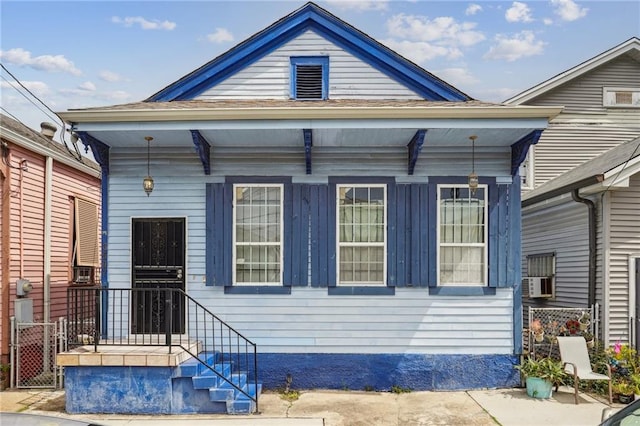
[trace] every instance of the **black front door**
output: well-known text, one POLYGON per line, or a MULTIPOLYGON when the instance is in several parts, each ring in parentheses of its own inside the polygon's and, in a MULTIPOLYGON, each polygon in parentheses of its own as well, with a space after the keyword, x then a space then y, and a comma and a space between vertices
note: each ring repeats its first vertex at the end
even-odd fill
POLYGON ((185 289, 185 218, 146 218, 132 220, 132 286, 133 290, 132 305, 132 333, 164 333, 167 319, 172 318, 171 334, 184 334, 185 330, 184 311, 184 298, 176 293, 168 293, 165 289, 185 289), (167 300, 170 300, 170 313, 165 312, 168 308, 167 300))

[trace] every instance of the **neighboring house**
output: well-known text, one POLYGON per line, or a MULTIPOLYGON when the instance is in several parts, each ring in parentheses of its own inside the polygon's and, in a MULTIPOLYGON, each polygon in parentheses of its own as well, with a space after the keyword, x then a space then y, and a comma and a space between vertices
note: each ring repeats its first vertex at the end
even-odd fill
POLYGON ((95 155, 103 170, 103 227, 106 235, 102 285, 111 289, 145 287, 144 267, 154 268, 258 345, 259 380, 271 388, 283 386, 289 374, 296 388, 388 389, 395 385, 418 389, 460 389, 510 386, 520 383, 515 366, 521 353, 520 184, 517 172, 527 150, 561 107, 526 107, 484 103, 473 99, 314 4, 309 3, 140 103, 68 111, 60 114, 95 155), (170 267, 146 251, 145 247, 175 247, 170 267), (148 174, 155 184, 147 197, 141 183, 148 174), (479 174, 479 188, 470 191, 468 174, 479 174), (147 229, 160 230, 151 237, 147 229))
POLYGON ((633 287, 637 268, 632 261, 640 252, 640 235, 637 227, 638 205, 633 193, 638 177, 633 177, 635 153, 622 145, 640 136, 640 39, 635 37, 508 100, 506 104, 535 106, 564 105, 563 112, 553 119, 524 164, 523 203, 523 276, 549 277, 537 280, 534 290, 541 290, 542 297, 524 296, 524 306, 545 307, 588 307, 597 302, 601 307, 601 336, 605 342, 634 341, 632 330, 637 330, 633 287), (630 174, 627 180, 616 176, 612 184, 609 170, 616 170, 623 169, 621 177, 630 174), (596 184, 593 176, 601 176, 606 181, 596 184), (576 201, 571 200, 575 191, 576 201))
POLYGON ((602 339, 607 343, 623 342, 638 343, 639 324, 638 317, 640 274, 640 137, 614 148, 527 193, 523 198, 523 252, 525 273, 550 276, 555 283, 549 289, 549 298, 533 298, 527 301, 532 306, 561 307, 585 307, 595 302, 600 304, 602 339))
POLYGON ((564 105, 563 112, 553 119, 537 144, 533 146, 521 170, 523 192, 533 189, 616 146, 640 135, 640 39, 633 37, 617 46, 547 80, 505 101, 508 105, 551 106, 564 105))
POLYGON ((0 197, 1 201, 0 216, 0 321, 1 363, 8 364, 10 351, 10 317, 15 315, 18 322, 50 322, 66 316, 67 288, 73 284, 87 284, 93 282, 94 272, 99 266, 99 248, 100 170, 96 163, 69 150, 62 144, 52 139, 56 129, 54 124, 43 123, 41 134, 5 115, 1 115, 0 128, 0 197))

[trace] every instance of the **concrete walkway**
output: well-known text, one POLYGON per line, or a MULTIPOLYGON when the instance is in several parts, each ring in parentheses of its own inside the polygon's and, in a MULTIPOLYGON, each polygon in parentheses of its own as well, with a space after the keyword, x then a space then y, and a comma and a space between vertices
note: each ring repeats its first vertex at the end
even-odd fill
POLYGON ((64 413, 63 391, 0 391, 0 412, 22 412, 89 421, 108 426, 172 426, 183 425, 188 418, 190 426, 242 426, 246 425, 283 426, 348 426, 357 425, 376 426, 449 425, 506 426, 551 425, 582 426, 598 425, 606 404, 585 394, 580 394, 580 404, 575 406, 571 389, 562 388, 548 400, 541 400, 528 397, 523 389, 507 389, 460 392, 414 392, 399 394, 376 392, 338 391, 302 391, 298 400, 291 402, 285 401, 276 393, 264 393, 260 399, 260 414, 248 416, 204 415, 188 415, 130 416, 102 414, 84 415, 68 415, 64 413))

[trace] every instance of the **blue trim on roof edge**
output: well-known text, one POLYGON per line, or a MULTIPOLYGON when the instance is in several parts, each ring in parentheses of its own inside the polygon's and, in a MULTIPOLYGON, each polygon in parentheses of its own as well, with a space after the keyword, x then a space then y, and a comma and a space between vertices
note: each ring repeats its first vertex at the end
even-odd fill
POLYGON ((147 102, 173 101, 191 99, 226 78, 240 69, 247 66, 309 29, 314 30, 350 53, 370 64, 375 68, 420 94, 428 101, 466 101, 472 98, 415 64, 315 4, 310 2, 301 8, 254 35, 248 39, 148 98, 147 102))

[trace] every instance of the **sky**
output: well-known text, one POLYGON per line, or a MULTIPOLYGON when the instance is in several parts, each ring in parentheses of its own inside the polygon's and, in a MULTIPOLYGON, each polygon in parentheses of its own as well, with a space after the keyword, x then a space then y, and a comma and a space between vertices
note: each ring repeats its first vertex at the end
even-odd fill
MULTIPOLYGON (((306 1, 115 1, 21 1, 0 0, 0 60, 2 64, 0 86, 1 111, 38 130, 42 121, 61 123, 47 108, 59 113, 68 109, 102 106, 142 101, 256 33, 304 5, 306 1), (16 83, 16 79, 42 102, 36 100, 16 83)), ((640 0, 612 1, 547 0, 543 1, 400 1, 333 0, 315 2, 338 17, 476 99, 492 102, 501 102, 634 37, 640 37, 640 0)))

